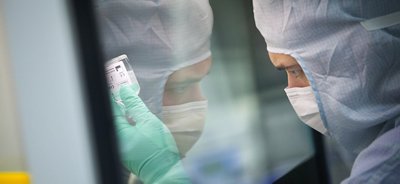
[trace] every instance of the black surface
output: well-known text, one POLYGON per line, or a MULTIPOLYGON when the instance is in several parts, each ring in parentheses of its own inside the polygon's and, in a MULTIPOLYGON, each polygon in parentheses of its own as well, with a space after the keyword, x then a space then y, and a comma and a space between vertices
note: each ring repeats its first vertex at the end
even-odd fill
POLYGON ((318 170, 317 165, 318 165, 315 157, 312 157, 301 164, 287 174, 276 181, 275 180, 274 184, 324 184, 325 182, 321 180, 319 176, 317 175, 316 170, 318 170))
POLYGON ((320 183, 330 183, 329 174, 328 169, 326 156, 323 139, 323 135, 320 133, 316 131, 313 131, 313 141, 315 149, 315 155, 316 165, 317 167, 316 174, 318 174, 318 177, 320 181, 320 183))
POLYGON ((92 140, 98 179, 98 183, 107 184, 114 184, 121 183, 121 168, 116 143, 117 143, 112 120, 109 98, 104 68, 103 64, 104 60, 101 53, 99 41, 96 29, 97 28, 94 13, 94 5, 92 1, 88 0, 71 0, 69 6, 72 16, 72 22, 77 39, 75 47, 79 55, 81 77, 83 80, 83 88, 85 91, 87 110, 90 123, 89 128, 92 132, 92 140))

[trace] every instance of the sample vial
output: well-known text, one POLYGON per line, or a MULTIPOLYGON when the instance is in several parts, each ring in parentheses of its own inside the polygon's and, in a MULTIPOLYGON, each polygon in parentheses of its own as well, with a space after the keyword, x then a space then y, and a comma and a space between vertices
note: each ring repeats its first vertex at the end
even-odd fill
MULTIPOLYGON (((106 74, 109 88, 112 94, 112 95, 115 100, 119 101, 121 100, 118 94, 121 85, 125 85, 138 84, 138 82, 133 70, 129 62, 128 56, 124 54, 110 60, 106 62, 105 66, 106 68, 106 74)), ((140 89, 138 89, 136 96, 139 93, 140 89)))

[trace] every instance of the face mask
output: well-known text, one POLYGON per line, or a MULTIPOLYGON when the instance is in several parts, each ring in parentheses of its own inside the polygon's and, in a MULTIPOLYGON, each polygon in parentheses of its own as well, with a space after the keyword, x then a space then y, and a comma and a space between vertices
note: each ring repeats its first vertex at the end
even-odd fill
POLYGON ((327 134, 327 129, 325 128, 321 119, 317 103, 311 87, 304 87, 302 88, 288 88, 284 89, 288 97, 290 102, 294 109, 300 120, 312 128, 323 134, 327 134))
POLYGON ((203 130, 206 116, 207 108, 207 100, 201 101, 191 102, 179 105, 169 106, 163 106, 162 117, 164 124, 168 127, 175 139, 178 148, 182 156, 185 156, 186 154, 199 138, 203 130))

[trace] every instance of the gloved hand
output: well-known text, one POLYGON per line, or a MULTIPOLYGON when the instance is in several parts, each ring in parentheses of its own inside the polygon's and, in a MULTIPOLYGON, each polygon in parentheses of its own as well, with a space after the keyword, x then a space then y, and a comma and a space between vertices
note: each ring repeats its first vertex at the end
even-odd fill
POLYGON ((113 100, 112 101, 115 126, 120 148, 120 152, 123 163, 127 168, 141 179, 145 184, 162 183, 185 183, 191 183, 184 170, 180 160, 179 152, 173 137, 166 126, 153 114, 148 109, 135 92, 140 89, 138 85, 122 86, 119 93, 125 107, 125 110, 113 100), (129 124, 125 116, 124 112, 137 123, 135 126, 129 124))

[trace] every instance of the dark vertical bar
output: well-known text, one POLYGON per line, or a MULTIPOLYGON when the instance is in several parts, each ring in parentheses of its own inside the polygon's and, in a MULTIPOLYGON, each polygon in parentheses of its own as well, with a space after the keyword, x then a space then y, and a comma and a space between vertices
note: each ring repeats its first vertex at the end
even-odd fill
POLYGON ((319 179, 319 183, 325 184, 329 184, 330 182, 330 178, 329 176, 327 163, 326 158, 325 150, 324 148, 323 135, 318 132, 314 131, 312 132, 313 136, 313 140, 315 147, 315 155, 317 170, 317 175, 319 179))
POLYGON ((97 32, 96 20, 93 1, 87 0, 71 0, 69 3, 69 8, 72 15, 72 22, 74 25, 74 30, 77 37, 76 44, 76 48, 81 66, 81 73, 83 81, 83 87, 86 93, 86 102, 90 120, 90 128, 92 131, 92 140, 94 151, 98 180, 101 184, 114 184, 121 183, 121 165, 119 162, 117 143, 112 120, 109 98, 105 75, 103 54, 101 52, 99 38, 97 32))

